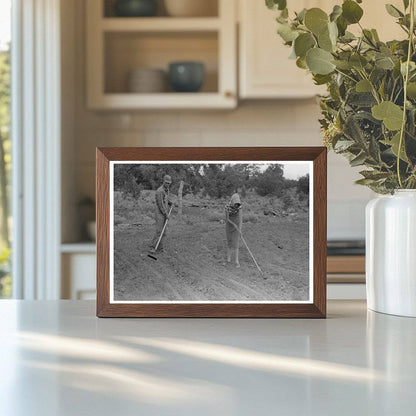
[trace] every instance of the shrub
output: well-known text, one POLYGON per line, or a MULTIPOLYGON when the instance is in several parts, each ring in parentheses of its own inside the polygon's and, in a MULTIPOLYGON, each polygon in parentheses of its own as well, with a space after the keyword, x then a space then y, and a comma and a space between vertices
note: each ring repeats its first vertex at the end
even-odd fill
POLYGON ((282 199, 283 204, 283 208, 284 210, 288 210, 293 204, 293 199, 291 195, 290 194, 286 194, 282 199))

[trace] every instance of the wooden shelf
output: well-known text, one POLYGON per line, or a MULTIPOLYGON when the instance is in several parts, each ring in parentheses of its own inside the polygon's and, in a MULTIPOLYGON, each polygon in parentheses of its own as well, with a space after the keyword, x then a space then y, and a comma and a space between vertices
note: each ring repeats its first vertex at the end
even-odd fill
POLYGON ((327 272, 333 274, 338 274, 336 273, 345 274, 365 274, 365 256, 328 256, 327 261, 327 272))
POLYGON ((365 283, 365 256, 327 256, 327 283, 365 283))
POLYGON ((62 253, 72 254, 79 253, 95 253, 96 251, 96 244, 95 242, 85 241, 86 242, 68 243, 62 243, 60 247, 61 254, 62 253))
POLYGON ((221 26, 221 20, 216 17, 193 18, 154 17, 156 18, 103 18, 98 21, 99 28, 104 31, 131 32, 166 32, 170 31, 187 32, 218 31, 221 26))
POLYGON ((218 0, 218 16, 212 17, 179 18, 173 17, 124 18, 108 16, 103 18, 103 0, 87 0, 87 45, 86 52, 87 74, 87 104, 90 109, 105 110, 162 109, 231 109, 237 107, 237 71, 236 67, 237 51, 236 26, 236 6, 234 1, 226 0, 218 0), (138 68, 150 68, 168 71, 169 64, 176 61, 197 61, 205 64, 206 78, 200 92, 189 94, 169 92, 146 94, 129 93, 127 83, 130 72, 138 68))
POLYGON ((159 109, 214 109, 218 108, 229 109, 236 107, 233 97, 223 96, 216 93, 169 93, 147 94, 122 93, 118 94, 103 94, 97 97, 95 101, 90 101, 91 107, 103 109, 159 109))

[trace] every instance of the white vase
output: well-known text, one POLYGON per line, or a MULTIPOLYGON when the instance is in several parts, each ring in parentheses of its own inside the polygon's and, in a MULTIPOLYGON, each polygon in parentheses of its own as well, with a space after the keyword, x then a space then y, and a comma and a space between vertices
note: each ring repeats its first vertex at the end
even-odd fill
POLYGON ((379 312, 396 315, 416 317, 416 190, 397 190, 394 195, 380 196, 368 203, 366 210, 366 269, 367 303, 369 309, 379 312))

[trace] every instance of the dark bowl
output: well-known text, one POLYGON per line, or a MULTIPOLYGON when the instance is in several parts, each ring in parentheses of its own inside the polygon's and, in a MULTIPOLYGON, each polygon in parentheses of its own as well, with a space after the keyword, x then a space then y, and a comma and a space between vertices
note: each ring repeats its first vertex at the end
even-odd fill
POLYGON ((176 92, 198 92, 201 88, 204 82, 205 78, 205 68, 203 63, 197 62, 174 62, 169 65, 169 80, 172 87, 176 92))
POLYGON ((149 17, 157 15, 158 4, 158 0, 117 0, 115 4, 115 14, 120 17, 149 17))

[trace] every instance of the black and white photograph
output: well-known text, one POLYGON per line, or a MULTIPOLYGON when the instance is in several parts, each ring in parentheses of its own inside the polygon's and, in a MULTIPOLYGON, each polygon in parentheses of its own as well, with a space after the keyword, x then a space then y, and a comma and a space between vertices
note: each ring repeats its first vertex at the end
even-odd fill
POLYGON ((112 162, 110 167, 110 303, 158 302, 273 302, 308 303, 312 301, 312 211, 312 162, 283 161, 265 162, 209 162, 205 163, 163 162, 130 162, 112 162))

